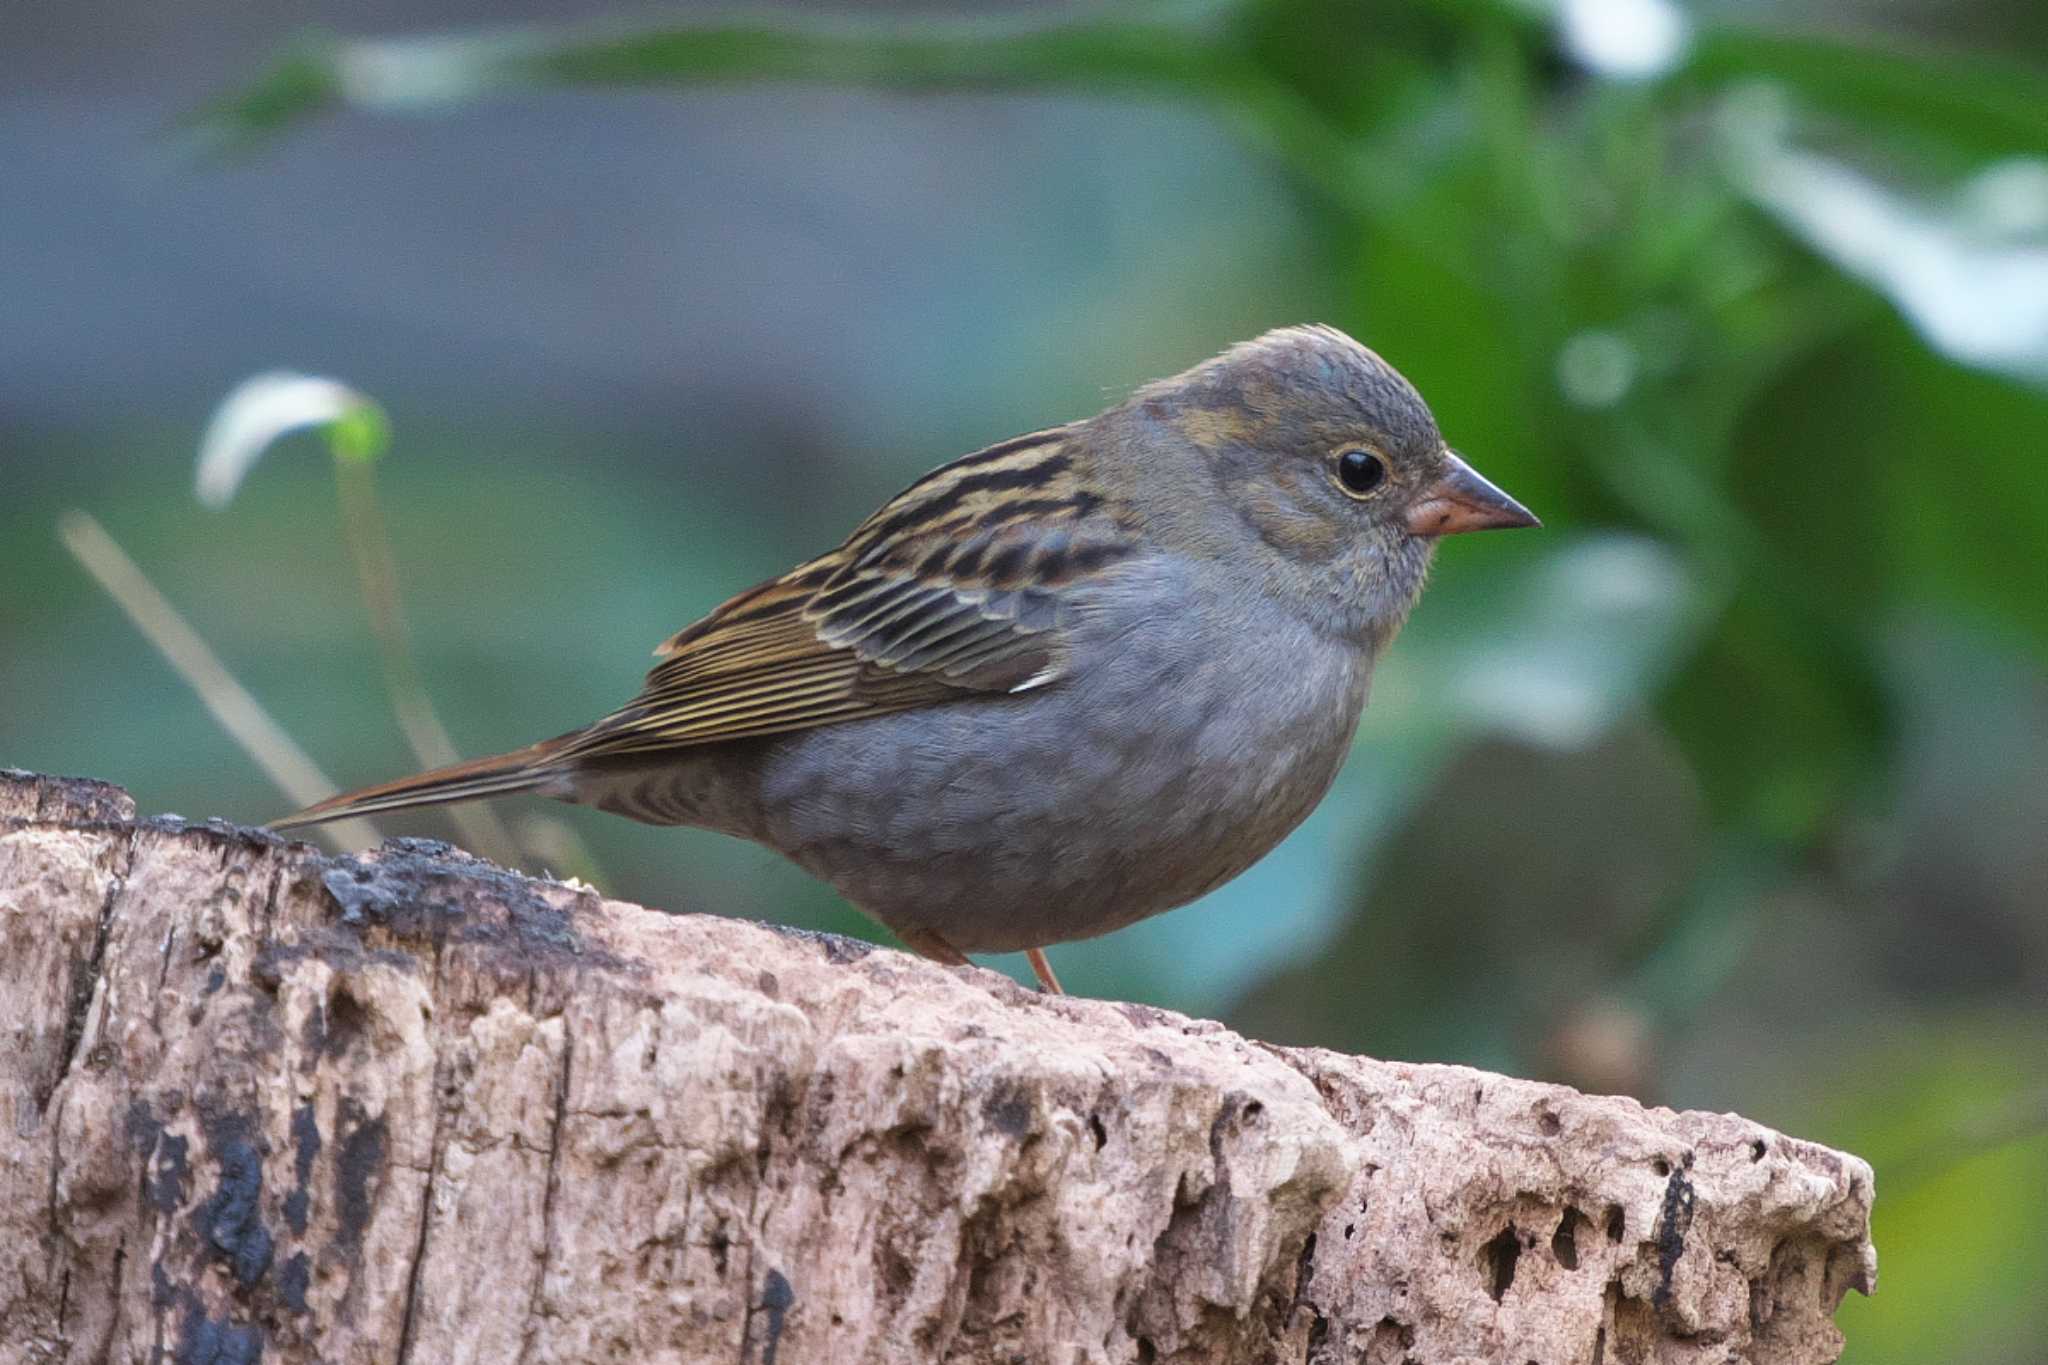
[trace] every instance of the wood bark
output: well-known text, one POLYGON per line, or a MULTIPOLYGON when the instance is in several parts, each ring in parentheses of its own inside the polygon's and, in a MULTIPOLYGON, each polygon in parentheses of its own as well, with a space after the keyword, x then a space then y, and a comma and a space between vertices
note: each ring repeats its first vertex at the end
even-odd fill
POLYGON ((1261 1043, 1149 1006, 1039 996, 985 970, 951 969, 847 940, 710 916, 662 914, 503 871, 438 844, 397 840, 365 858, 335 858, 248 828, 137 819, 125 794, 98 784, 6 774, 0 792, 0 1361, 177 1362, 1046 1362, 1822 1362, 1840 1352, 1832 1313, 1847 1290, 1872 1288, 1871 1171, 1863 1161, 1726 1114, 1680 1113, 1453 1066, 1400 1064, 1261 1043))

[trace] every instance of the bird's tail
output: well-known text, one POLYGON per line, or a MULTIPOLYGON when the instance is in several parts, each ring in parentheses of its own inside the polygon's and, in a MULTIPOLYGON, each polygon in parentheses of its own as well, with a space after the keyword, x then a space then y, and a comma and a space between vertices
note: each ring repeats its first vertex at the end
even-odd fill
POLYGON ((560 757, 569 735, 502 754, 465 762, 337 795, 270 824, 270 829, 285 829, 312 825, 343 818, 412 807, 431 806, 523 792, 546 791, 556 786, 569 770, 560 757))

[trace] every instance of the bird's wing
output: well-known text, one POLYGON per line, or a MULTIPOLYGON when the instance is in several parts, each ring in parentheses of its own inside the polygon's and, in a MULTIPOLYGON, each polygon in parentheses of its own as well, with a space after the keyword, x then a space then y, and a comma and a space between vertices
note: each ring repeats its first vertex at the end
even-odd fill
POLYGON ((1058 680, 1066 666, 1071 590, 1136 552, 1133 539, 1079 481, 1069 435, 1064 429, 1018 438, 941 467, 878 510, 840 548, 730 600, 662 645, 640 696, 569 740, 562 758, 615 756, 802 729, 974 695, 1020 692, 1058 680))

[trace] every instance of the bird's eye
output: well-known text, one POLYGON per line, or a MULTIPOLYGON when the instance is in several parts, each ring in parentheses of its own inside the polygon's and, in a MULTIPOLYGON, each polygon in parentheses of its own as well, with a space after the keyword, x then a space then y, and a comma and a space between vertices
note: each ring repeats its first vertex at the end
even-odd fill
POLYGON ((1338 480, 1345 492, 1354 497, 1363 498, 1375 492, 1385 481, 1388 471, 1385 461, 1379 456, 1363 449, 1349 449, 1337 456, 1336 471, 1338 480))

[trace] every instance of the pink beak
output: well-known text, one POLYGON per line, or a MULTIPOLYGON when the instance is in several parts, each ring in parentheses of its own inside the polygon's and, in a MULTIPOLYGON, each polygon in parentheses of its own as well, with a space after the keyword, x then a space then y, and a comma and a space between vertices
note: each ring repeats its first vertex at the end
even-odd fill
POLYGON ((1447 452, 1447 465, 1442 475, 1405 511, 1407 531, 1416 536, 1429 537, 1490 529, 1505 529, 1541 526, 1539 519, 1453 453, 1447 452))

